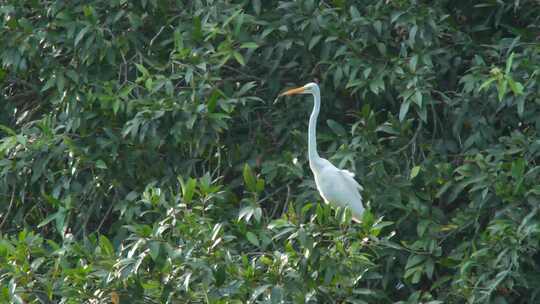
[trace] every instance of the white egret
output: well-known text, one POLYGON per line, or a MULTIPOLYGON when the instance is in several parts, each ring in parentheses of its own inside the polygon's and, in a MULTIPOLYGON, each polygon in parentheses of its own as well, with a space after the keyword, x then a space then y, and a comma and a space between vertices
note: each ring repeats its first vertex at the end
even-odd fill
POLYGON ((326 203, 341 207, 350 207, 354 219, 358 221, 364 211, 360 191, 364 189, 354 178, 354 174, 347 170, 339 169, 325 159, 320 157, 317 151, 316 144, 316 125, 320 107, 320 91, 319 86, 315 83, 309 83, 301 87, 289 90, 279 95, 284 96, 299 94, 311 94, 314 99, 314 106, 309 120, 308 137, 308 152, 309 164, 314 176, 316 186, 321 196, 326 203))

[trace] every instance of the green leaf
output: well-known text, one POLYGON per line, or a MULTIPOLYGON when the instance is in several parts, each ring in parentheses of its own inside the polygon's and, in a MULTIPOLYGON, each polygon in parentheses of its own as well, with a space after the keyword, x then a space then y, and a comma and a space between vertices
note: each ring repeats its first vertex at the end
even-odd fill
POLYGON ((256 15, 260 15, 261 11, 261 1, 259 0, 252 0, 252 4, 254 11, 256 15))
POLYGON ((308 46, 308 50, 314 49, 312 48, 321 40, 323 36, 321 35, 317 35, 313 37, 312 37, 310 41, 308 46))
POLYGON ((216 224, 215 224, 211 234, 211 239, 212 241, 216 240, 220 233, 221 233, 223 229, 223 225, 222 223, 218 223, 216 224))
POLYGON ((427 107, 425 106, 421 106, 423 107, 418 107, 417 106, 416 111, 418 115, 422 121, 422 122, 427 123, 427 107))
POLYGON ((189 291, 189 285, 190 287, 192 273, 190 272, 189 272, 185 275, 184 280, 184 281, 182 285, 184 288, 184 290, 189 291))
POLYGON ((257 86, 257 83, 253 81, 249 81, 251 82, 246 82, 235 94, 235 96, 244 96, 248 91, 257 86))
POLYGON ((511 172, 512 176, 515 180, 520 180, 523 178, 525 171, 526 164, 524 159, 520 158, 512 162, 511 172))
POLYGON ((464 189, 467 185, 467 183, 465 182, 461 182, 455 185, 455 186, 448 197, 448 203, 450 203, 454 201, 464 189))
POLYGON ((243 66, 245 65, 245 61, 243 56, 238 52, 233 52, 233 55, 236 60, 239 64, 243 66))
POLYGON ((520 118, 522 118, 524 113, 525 99, 522 95, 521 97, 517 98, 516 102, 517 106, 517 111, 520 118))
POLYGON ((379 52, 382 56, 386 56, 387 54, 387 48, 385 44, 383 43, 377 43, 376 46, 379 52))
POLYGON ((415 91, 414 100, 415 103, 420 107, 422 107, 422 92, 418 91, 415 91))
POLYGON ((451 181, 448 181, 440 188, 436 195, 436 198, 440 198, 455 184, 451 181))
POLYGON ((418 27, 419 26, 415 25, 410 29, 409 33, 409 37, 408 42, 411 47, 415 47, 414 46, 416 38, 416 35, 418 31, 418 27))
POLYGON ((352 18, 352 21, 356 21, 360 19, 361 19, 361 17, 360 13, 357 8, 353 5, 351 5, 349 11, 352 18))
POLYGON ((242 27, 244 20, 245 15, 242 10, 239 10, 240 13, 238 15, 235 19, 234 35, 237 36, 240 34, 240 31, 242 27))
POLYGON ((515 55, 514 52, 512 52, 509 58, 506 63, 505 71, 505 75, 509 75, 510 72, 512 67, 514 55, 515 55))
POLYGON ((507 78, 509 86, 514 94, 514 95, 518 96, 523 94, 524 87, 523 86, 521 83, 517 82, 510 78, 507 78))
POLYGON ((417 65, 418 61, 418 55, 415 55, 411 57, 409 62, 409 66, 412 72, 416 72, 417 65))
POLYGON ((54 75, 50 75, 47 81, 43 87, 42 86, 41 92, 44 92, 51 88, 56 82, 56 77, 54 75))
POLYGON ((252 216, 254 215, 255 209, 253 206, 246 206, 241 209, 238 216, 238 220, 244 219, 247 222, 249 222, 252 216))
POLYGON ((9 281, 8 288, 8 294, 10 298, 10 302, 16 304, 23 304, 25 303, 21 297, 16 293, 17 291, 17 284, 14 277, 9 281))
POLYGON ((66 74, 70 80, 71 79, 74 82, 78 82, 79 80, 79 74, 77 74, 77 72, 71 69, 67 70, 66 74))
POLYGON ((192 38, 196 41, 202 41, 203 39, 202 24, 201 19, 199 15, 195 15, 193 18, 193 24, 192 38))
POLYGON ((257 179, 256 188, 256 192, 259 193, 263 192, 265 187, 265 183, 264 179, 259 178, 257 179))
POLYGON ((334 85, 335 87, 339 87, 343 76, 343 70, 341 68, 337 68, 334 73, 333 82, 334 80, 334 85))
POLYGON ((64 92, 65 84, 65 78, 63 73, 62 72, 58 72, 56 76, 56 82, 57 88, 59 93, 63 93, 64 92))
POLYGON ((101 160, 97 160, 96 163, 96 167, 100 169, 108 169, 108 168, 104 161, 100 159, 101 160))
POLYGON ((258 191, 257 190, 257 184, 256 179, 249 165, 247 164, 244 165, 243 174, 244 182, 249 191, 254 192, 258 191))
POLYGON ((78 44, 84 36, 90 29, 90 26, 87 26, 82 29, 81 30, 77 35, 74 42, 74 45, 77 46, 78 44))
POLYGON ((428 278, 428 279, 432 279, 434 270, 434 263, 433 259, 429 258, 427 260, 425 264, 425 272, 428 278))
POLYGON ((406 264, 405 268, 408 269, 412 268, 425 261, 426 257, 422 255, 419 255, 411 254, 408 259, 406 264))
POLYGON ((486 81, 479 87, 478 91, 481 91, 488 88, 490 84, 496 80, 496 78, 494 77, 489 78, 487 81, 486 81))
POLYGON ((292 224, 285 219, 280 218, 280 219, 273 220, 273 221, 268 224, 267 228, 270 229, 277 229, 285 227, 288 227, 292 224))
POLYGON ((182 194, 182 198, 184 203, 188 204, 191 202, 194 195, 197 182, 195 178, 189 178, 187 182, 188 183, 184 183, 183 179, 179 178, 180 184, 181 182, 182 194))
POLYGON ((249 242, 255 246, 259 247, 260 245, 259 241, 257 237, 254 233, 250 232, 247 232, 246 234, 246 238, 247 238, 249 242))
POLYGON ((372 92, 377 95, 385 88, 384 82, 382 78, 383 77, 378 77, 369 82, 369 87, 372 92))
POLYGON ((347 133, 344 127, 334 120, 328 119, 327 122, 327 124, 334 133, 339 136, 345 136, 347 133))
POLYGON ((498 81, 497 90, 498 88, 498 97, 499 101, 502 101, 507 91, 508 83, 507 79, 502 79, 504 80, 498 81))
POLYGON ((240 46, 240 48, 247 49, 255 49, 259 47, 257 43, 253 42, 245 42, 247 43, 242 43, 240 46))
POLYGON ((382 34, 382 22, 378 20, 377 19, 374 23, 373 21, 373 26, 376 32, 379 36, 382 34))
POLYGON ((428 227, 431 223, 431 221, 427 220, 422 220, 418 223, 417 228, 417 234, 419 237, 423 237, 428 227))
POLYGON ((220 91, 216 89, 214 90, 213 90, 208 100, 207 105, 208 110, 210 113, 215 112, 216 107, 217 103, 219 97, 222 97, 222 95, 220 91))
POLYGON ((0 124, 0 130, 4 131, 7 134, 11 136, 16 136, 17 134, 14 130, 4 125, 0 124))
POLYGON ((100 235, 99 238, 99 246, 104 254, 110 256, 114 255, 114 248, 112 244, 109 239, 105 236, 104 235, 100 235))
POLYGON ((260 286, 256 288, 255 289, 252 294, 250 299, 250 303, 256 302, 255 301, 256 299, 273 285, 269 284, 266 284, 261 286, 260 286))
POLYGON ((59 212, 58 212, 51 214, 48 216, 42 221, 37 225, 37 228, 40 228, 46 225, 52 221, 54 220, 61 215, 59 212))
POLYGON ((377 127, 375 131, 380 132, 382 132, 393 135, 398 135, 400 134, 399 130, 397 130, 391 125, 387 123, 387 124, 382 125, 377 127))
POLYGON ((402 121, 404 120, 409 110, 410 102, 410 100, 405 100, 405 101, 401 103, 401 105, 399 113, 399 120, 402 121))
POLYGON ((413 167, 410 173, 410 179, 414 179, 419 173, 421 169, 421 167, 420 166, 416 166, 414 167, 413 167))
POLYGON ((143 77, 148 77, 150 75, 149 72, 143 65, 139 64, 135 64, 135 65, 138 71, 139 70, 143 75, 143 77))
POLYGON ((17 134, 16 137, 17 142, 22 145, 25 146, 26 146, 28 141, 27 142, 27 137, 22 134, 17 134))
POLYGON ((271 298, 271 304, 275 304, 284 303, 284 290, 283 288, 278 286, 274 286, 271 291, 270 300, 271 298))
POLYGON ((156 241, 150 241, 148 244, 148 246, 150 250, 150 256, 154 262, 155 261, 158 259, 160 253, 160 249, 161 247, 160 242, 156 241))
POLYGON ((407 12, 403 11, 394 11, 393 13, 392 11, 391 18, 390 22, 392 23, 395 23, 399 18, 401 16, 405 14, 407 12))
POLYGON ((262 209, 259 207, 255 207, 253 211, 253 215, 256 221, 259 222, 261 221, 262 217, 262 209))

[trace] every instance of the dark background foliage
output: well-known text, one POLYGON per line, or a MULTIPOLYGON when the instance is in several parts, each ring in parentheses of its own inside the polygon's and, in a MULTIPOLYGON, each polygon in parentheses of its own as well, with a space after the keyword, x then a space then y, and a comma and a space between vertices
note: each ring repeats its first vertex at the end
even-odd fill
POLYGON ((0 234, 0 301, 22 303, 255 303, 532 303, 540 301, 539 208, 540 198, 540 86, 540 6, 537 1, 306 0, 302 1, 159 1, 155 0, 29 1, 4 0, 0 5, 0 234), (312 105, 308 98, 289 98, 273 104, 280 90, 318 80, 323 93, 318 138, 320 152, 338 166, 355 171, 369 209, 361 224, 352 223, 349 212, 321 205, 307 163, 307 118, 312 105))

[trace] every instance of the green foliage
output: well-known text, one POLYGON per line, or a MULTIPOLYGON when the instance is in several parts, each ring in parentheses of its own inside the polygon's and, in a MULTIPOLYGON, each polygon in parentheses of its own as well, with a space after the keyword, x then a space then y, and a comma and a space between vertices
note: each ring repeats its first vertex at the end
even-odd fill
POLYGON ((469 303, 538 303, 540 272, 540 185, 540 106, 538 29, 540 8, 535 1, 361 1, 345 0, 323 1, 147 1, 5 1, 0 4, 0 155, 0 303, 107 303, 118 295, 121 303, 469 303), (319 80, 323 97, 318 134, 319 152, 338 166, 356 171, 368 209, 360 223, 351 222, 351 211, 321 205, 306 158, 307 119, 312 103, 297 97, 274 105, 273 101, 282 89, 319 80))

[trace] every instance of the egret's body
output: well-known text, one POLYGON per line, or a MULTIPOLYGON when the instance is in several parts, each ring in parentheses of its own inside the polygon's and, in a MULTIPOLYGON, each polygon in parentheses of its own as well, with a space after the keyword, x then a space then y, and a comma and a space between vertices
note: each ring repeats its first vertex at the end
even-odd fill
POLYGON ((286 91, 280 95, 307 94, 312 94, 314 98, 314 106, 309 120, 308 139, 308 152, 309 164, 314 176, 315 181, 318 191, 325 202, 340 207, 350 207, 354 218, 359 220, 364 210, 360 193, 362 186, 358 184, 354 178, 354 174, 348 171, 337 168, 327 160, 319 156, 316 145, 316 127, 317 119, 320 109, 320 91, 318 85, 314 83, 309 83, 302 87, 286 91))

